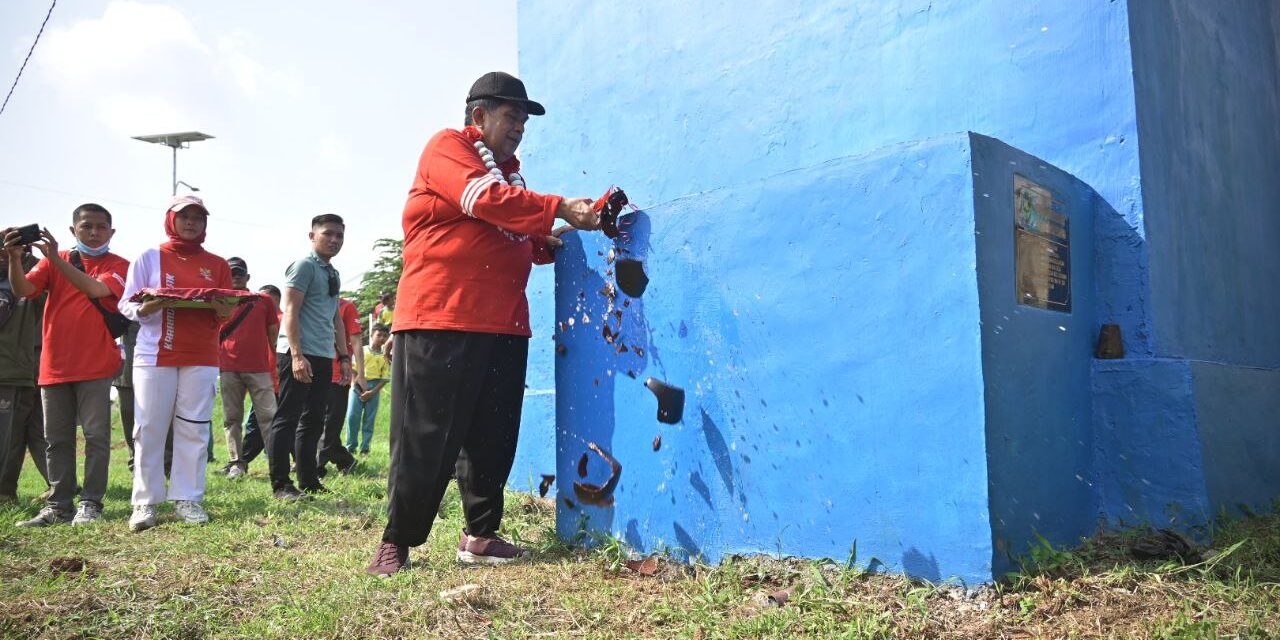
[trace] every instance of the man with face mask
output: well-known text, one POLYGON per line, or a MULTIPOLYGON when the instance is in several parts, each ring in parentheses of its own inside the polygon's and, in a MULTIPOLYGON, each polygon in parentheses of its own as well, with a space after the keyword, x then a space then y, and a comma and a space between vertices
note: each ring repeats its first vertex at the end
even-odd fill
POLYGON ((101 517, 108 476, 110 448, 110 385, 121 363, 121 355, 108 324, 108 315, 116 313, 129 265, 128 261, 108 251, 113 232, 111 214, 102 206, 90 203, 75 208, 70 229, 76 239, 76 249, 60 253, 56 239, 46 228, 41 232, 42 241, 32 243, 44 256, 31 272, 24 274, 17 256, 21 253, 20 234, 15 230, 5 236, 5 246, 10 255, 9 276, 14 294, 30 298, 48 292, 43 322, 43 344, 38 379, 44 411, 48 469, 52 492, 45 507, 35 517, 17 524, 21 527, 40 527, 69 522, 76 525, 90 524, 101 517), (76 424, 83 426, 86 448, 83 490, 78 511, 72 511, 76 482, 76 424))
MULTIPOLYGON (((8 276, 10 251, 0 251, 0 505, 17 503, 17 480, 28 448, 41 476, 47 480, 46 449, 43 433, 43 415, 37 384, 37 345, 44 302, 43 296, 34 300, 14 296, 8 276)), ((24 270, 29 270, 35 263, 24 247, 18 254, 24 270)), ((5 237, 11 229, 5 229, 0 236, 5 237)))

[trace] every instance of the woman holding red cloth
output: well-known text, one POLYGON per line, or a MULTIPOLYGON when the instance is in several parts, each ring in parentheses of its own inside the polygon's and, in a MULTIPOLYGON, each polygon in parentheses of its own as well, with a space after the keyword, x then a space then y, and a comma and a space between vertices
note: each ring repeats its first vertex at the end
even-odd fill
POLYGON ((206 449, 214 404, 213 390, 218 376, 220 321, 230 315, 233 306, 216 301, 208 308, 177 308, 171 300, 130 301, 134 294, 144 288, 229 288, 232 282, 227 261, 203 249, 208 213, 201 199, 190 195, 175 198, 166 213, 165 230, 170 240, 145 252, 131 264, 119 311, 140 324, 134 355, 136 465, 133 482, 131 529, 138 532, 156 526, 156 506, 167 500, 175 502, 175 511, 181 520, 196 525, 209 521, 201 504, 205 488, 206 449), (168 488, 165 483, 164 456, 166 436, 172 424, 173 434, 172 468, 168 488))

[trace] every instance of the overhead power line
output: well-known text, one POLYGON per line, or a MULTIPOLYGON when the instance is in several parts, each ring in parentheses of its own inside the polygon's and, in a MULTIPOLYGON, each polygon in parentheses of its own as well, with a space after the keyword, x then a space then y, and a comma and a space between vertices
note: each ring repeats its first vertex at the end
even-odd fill
POLYGON ((0 104, 0 114, 2 114, 14 92, 22 75, 47 24, 57 1, 53 0, 36 36, 34 41, 25 58, 4 100, 3 104, 0 104))

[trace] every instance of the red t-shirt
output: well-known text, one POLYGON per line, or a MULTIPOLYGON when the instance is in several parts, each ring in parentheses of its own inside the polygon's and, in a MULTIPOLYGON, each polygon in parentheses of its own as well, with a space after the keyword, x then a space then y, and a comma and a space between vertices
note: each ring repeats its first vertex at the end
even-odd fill
POLYGON ((544 244, 562 197, 542 194, 501 183, 488 173, 473 145, 460 131, 447 129, 436 134, 425 146, 403 214, 404 266, 399 285, 393 330, 438 329, 531 336, 525 291, 532 263, 547 264, 554 259, 544 244))
MULTIPOLYGON (((339 298, 339 315, 345 327, 348 339, 346 351, 348 355, 353 355, 350 346, 350 336, 357 335, 363 330, 359 322, 358 311, 354 304, 343 298, 339 298)), ((340 383, 341 377, 341 371, 340 360, 336 358, 333 361, 333 369, 332 382, 336 384, 340 383)))
MULTIPOLYGON (((275 349, 275 345, 266 344, 271 370, 271 376, 274 390, 278 393, 280 385, 279 378, 277 353, 275 349)), ((283 313, 272 300, 273 307, 276 308, 276 324, 279 325, 282 323, 283 313)))
MULTIPOLYGON (((86 294, 75 287, 58 268, 44 258, 25 276, 36 288, 30 299, 45 291, 49 293, 43 317, 41 354, 38 383, 42 386, 114 377, 120 367, 121 352, 106 326, 105 319, 86 294)), ((85 273, 106 285, 112 294, 97 300, 107 311, 115 311, 124 291, 129 262, 110 252, 98 257, 81 255, 85 273)), ((64 259, 68 259, 70 251, 63 251, 58 254, 64 259)))
POLYGON ((140 323, 134 354, 135 365, 168 367, 219 366, 219 330, 221 322, 212 309, 196 308, 166 308, 144 317, 138 316, 137 312, 141 304, 128 300, 138 291, 145 288, 231 288, 230 268, 223 258, 206 251, 185 255, 162 248, 148 249, 131 264, 121 312, 140 323))
POLYGON ((220 332, 243 312, 245 316, 225 339, 221 341, 219 353, 219 370, 230 372, 257 373, 266 372, 272 369, 271 355, 274 346, 269 339, 269 332, 273 326, 278 327, 277 310, 272 298, 265 294, 259 294, 243 305, 251 305, 246 312, 243 306, 235 309, 230 317, 220 324, 220 332))

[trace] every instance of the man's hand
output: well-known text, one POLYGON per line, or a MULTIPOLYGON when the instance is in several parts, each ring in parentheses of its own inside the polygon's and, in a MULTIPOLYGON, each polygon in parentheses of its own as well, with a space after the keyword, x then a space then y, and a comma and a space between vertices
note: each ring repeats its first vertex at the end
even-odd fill
POLYGON ((341 375, 340 384, 346 386, 352 381, 352 368, 350 360, 344 358, 340 360, 340 371, 341 375))
POLYGON ((0 236, 3 240, 4 249, 8 252, 10 259, 21 260, 23 254, 25 250, 23 245, 18 242, 20 238, 20 234, 17 228, 13 227, 9 227, 0 232, 0 236))
POLYGON ((595 230, 600 228, 600 214, 592 209, 593 200, 589 198, 567 198, 562 200, 557 209, 555 216, 564 220, 576 229, 587 230, 595 230))
POLYGON ((576 230, 573 227, 565 225, 553 230, 551 235, 546 237, 546 246, 550 249, 556 249, 564 246, 564 241, 560 239, 560 236, 568 232, 576 230))
POLYGON ((55 238, 47 228, 41 228, 41 237, 45 239, 43 242, 35 242, 31 243, 32 247, 39 249, 44 256, 51 259, 58 256, 58 244, 55 238))
POLYGON ((358 396, 362 402, 368 402, 376 394, 371 390, 363 392, 358 396))
POLYGON ((292 372, 295 379, 305 384, 312 383, 312 369, 308 360, 302 354, 293 354, 291 359, 292 363, 292 372))
POLYGON ((230 317, 236 305, 232 303, 227 303, 219 299, 210 299, 210 305, 220 319, 225 319, 230 317))
POLYGON ((353 375, 353 384, 363 390, 368 388, 368 382, 366 377, 362 373, 357 371, 353 375))
POLYGON ((141 304, 137 311, 138 315, 143 317, 148 316, 162 309, 172 306, 176 302, 172 300, 155 298, 146 301, 141 304))

